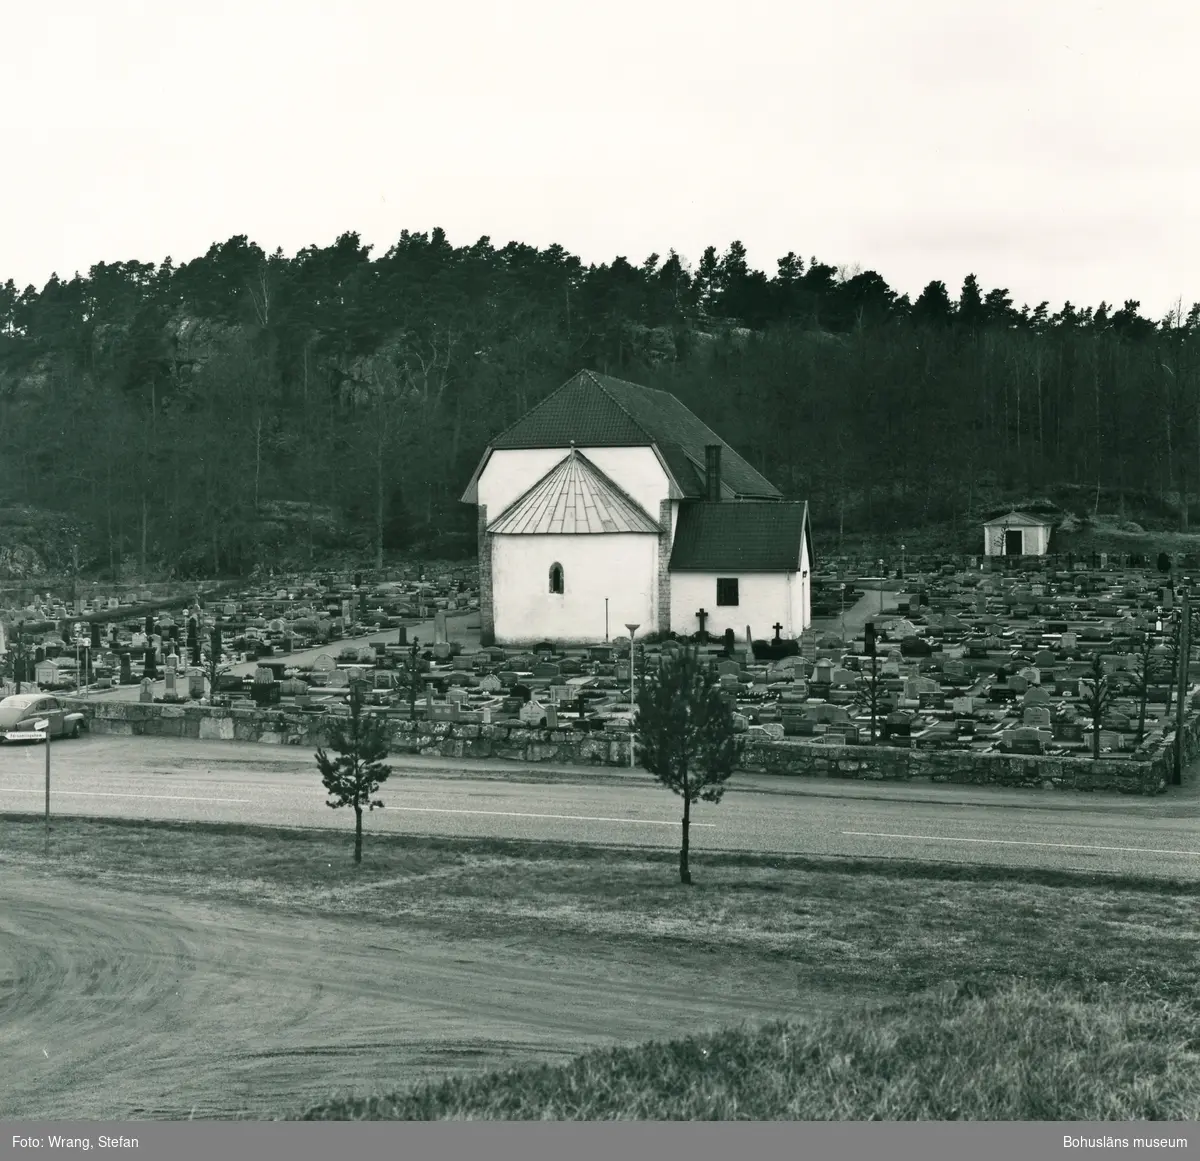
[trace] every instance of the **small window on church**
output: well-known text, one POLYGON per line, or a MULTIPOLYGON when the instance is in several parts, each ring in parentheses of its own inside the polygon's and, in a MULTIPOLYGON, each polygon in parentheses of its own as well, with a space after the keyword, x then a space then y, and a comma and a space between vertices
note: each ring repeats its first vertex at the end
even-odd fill
POLYGON ((717 589, 716 602, 718 606, 737 606, 739 602, 738 578, 717 578, 717 589))
POLYGON ((559 594, 563 594, 564 590, 564 578, 562 566, 558 563, 554 563, 550 568, 549 577, 549 589, 550 593, 559 594))

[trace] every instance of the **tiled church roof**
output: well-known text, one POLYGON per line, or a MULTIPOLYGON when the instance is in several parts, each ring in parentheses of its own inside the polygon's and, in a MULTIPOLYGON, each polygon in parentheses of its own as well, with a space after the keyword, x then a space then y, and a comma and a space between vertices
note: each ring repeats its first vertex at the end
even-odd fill
POLYGON ((669 568, 673 571, 695 571, 739 573, 757 571, 797 571, 800 565, 802 545, 807 534, 807 504, 803 502, 769 501, 699 502, 685 501, 680 505, 669 568))
POLYGON ((779 499, 782 493, 669 392, 649 388, 585 370, 568 381, 491 442, 491 449, 518 449, 556 447, 656 446, 684 498, 704 495, 705 446, 718 443, 722 448, 722 480, 735 497, 779 499))

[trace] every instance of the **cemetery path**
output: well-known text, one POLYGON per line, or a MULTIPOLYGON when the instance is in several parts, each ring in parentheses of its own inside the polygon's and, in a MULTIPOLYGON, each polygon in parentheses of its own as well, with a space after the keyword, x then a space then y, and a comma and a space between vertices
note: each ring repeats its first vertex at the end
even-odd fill
MULTIPOLYGON (((285 655, 282 659, 293 665, 310 664, 323 654, 337 655, 341 649, 348 646, 357 648, 378 641, 395 644, 399 635, 396 628, 383 632, 374 632, 360 637, 334 641, 316 648, 285 655)), ((447 635, 449 640, 467 646, 477 647, 479 642, 478 611, 447 615, 447 635)), ((139 701, 141 692, 139 683, 89 692, 87 698, 101 698, 108 701, 139 701)), ((432 643, 434 636, 434 622, 430 620, 421 622, 405 622, 409 641, 415 637, 425 643, 432 643)), ((240 676, 253 675, 257 667, 257 662, 245 662, 231 666, 229 672, 240 676)), ((165 692, 165 680, 161 679, 154 684, 154 696, 161 697, 165 692)))
MULTIPOLYGON (((1141 798, 1056 791, 1029 792, 933 785, 885 787, 739 776, 720 806, 699 806, 691 841, 695 850, 849 856, 1132 874, 1200 880, 1200 798, 1195 793, 1141 798)), ((146 818, 343 829, 347 821, 329 810, 310 752, 284 747, 169 739, 92 736, 52 748, 52 812, 100 817, 146 818)), ((397 756, 382 796, 388 807, 369 816, 367 831, 673 848, 678 840, 678 802, 643 773, 573 768, 564 775, 507 764, 397 756)), ((44 797, 44 752, 41 746, 5 747, 0 768, 0 811, 41 812, 44 797)))
MULTIPOLYGON (((844 620, 847 640, 851 640, 862 633, 866 623, 881 613, 881 594, 877 591, 867 591, 851 606, 846 609, 844 620)), ((812 627, 821 633, 841 634, 842 618, 840 614, 831 618, 814 618, 812 627)), ((898 608, 899 594, 885 590, 882 594, 882 612, 886 614, 896 612, 898 608)))
POLYGON ((416 937, 402 922, 364 926, 325 917, 286 915, 262 908, 114 891, 74 880, 5 869, 0 893, 0 1119, 224 1119, 298 1112, 337 1091, 384 1092, 444 1074, 531 1062, 564 1060, 596 1046, 697 1032, 733 1023, 809 1015, 844 1002, 789 974, 741 960, 715 971, 712 954, 672 949, 670 973, 662 972, 662 952, 506 941, 416 937))

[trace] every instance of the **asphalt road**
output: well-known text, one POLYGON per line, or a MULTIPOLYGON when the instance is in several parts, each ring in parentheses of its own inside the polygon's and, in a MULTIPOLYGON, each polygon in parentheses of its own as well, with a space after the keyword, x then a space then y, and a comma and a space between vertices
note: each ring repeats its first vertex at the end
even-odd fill
MULTIPOLYGON (((1189 771, 1185 790, 1154 798, 1047 791, 1034 792, 736 776, 720 806, 699 804, 693 813, 692 848, 701 858, 704 851, 860 856, 1063 869, 1200 879, 1200 804, 1196 774, 1189 771)), ((679 801, 643 773, 398 756, 382 795, 387 807, 368 816, 367 831, 509 838, 672 848, 679 842, 679 801)), ((349 827, 347 815, 329 809, 309 750, 248 744, 97 736, 52 745, 52 812, 88 816, 236 822, 299 827, 349 827)), ((0 812, 39 812, 44 808, 44 747, 18 744, 0 748, 0 812)))

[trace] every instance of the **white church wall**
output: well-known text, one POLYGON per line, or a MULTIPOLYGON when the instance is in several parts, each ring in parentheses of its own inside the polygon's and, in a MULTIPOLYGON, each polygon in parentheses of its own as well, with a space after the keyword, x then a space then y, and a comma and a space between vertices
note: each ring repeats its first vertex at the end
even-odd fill
POLYGON ((678 634, 694 635, 701 626, 696 612, 702 607, 708 612, 704 627, 712 634, 720 636, 730 627, 739 642, 743 642, 747 625, 754 639, 773 639, 775 622, 782 624, 781 636, 787 638, 797 637, 802 630, 802 587, 788 579, 797 575, 783 572, 754 573, 673 571, 671 575, 671 630, 678 634), (739 580, 738 606, 721 606, 717 605, 717 578, 735 577, 739 580))
POLYGON ((493 605, 496 642, 504 645, 554 640, 602 643, 605 639, 605 597, 609 598, 609 638, 626 635, 625 622, 639 623, 638 638, 655 631, 656 613, 658 536, 648 534, 579 534, 575 535, 501 535, 492 537, 493 605), (556 595, 549 592, 549 571, 554 562, 563 566, 564 592, 556 595))
MULTIPOLYGON (((539 449, 500 449, 493 452, 478 482, 478 503, 487 505, 489 518, 494 520, 568 454, 568 448, 543 448, 539 449)), ((669 482, 652 447, 619 447, 587 448, 582 446, 577 449, 643 507, 650 516, 657 520, 660 501, 669 497, 669 482)))
POLYGON ((811 561, 808 550, 807 537, 802 541, 800 571, 794 583, 797 590, 796 597, 794 626, 796 635, 809 628, 812 622, 811 601, 811 561))

